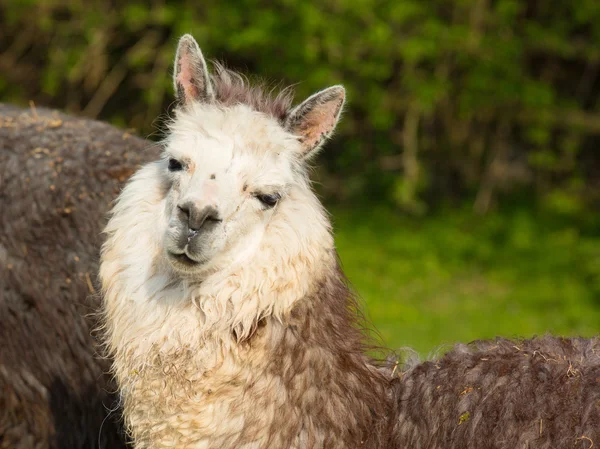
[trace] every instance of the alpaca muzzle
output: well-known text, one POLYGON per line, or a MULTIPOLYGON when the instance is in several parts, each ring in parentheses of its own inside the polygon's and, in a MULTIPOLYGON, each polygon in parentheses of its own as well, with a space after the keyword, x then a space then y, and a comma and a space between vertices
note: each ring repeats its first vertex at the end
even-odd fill
POLYGON ((177 266, 189 267, 203 264, 210 258, 209 254, 212 241, 214 237, 214 232, 222 221, 218 213, 217 209, 211 206, 198 207, 196 202, 190 201, 182 201, 177 207, 172 222, 172 231, 167 241, 167 252, 172 262, 177 266))
POLYGON ((180 222, 187 227, 187 231, 188 243, 201 232, 214 227, 216 225, 222 221, 216 208, 212 206, 198 207, 193 201, 187 201, 177 205, 180 222))

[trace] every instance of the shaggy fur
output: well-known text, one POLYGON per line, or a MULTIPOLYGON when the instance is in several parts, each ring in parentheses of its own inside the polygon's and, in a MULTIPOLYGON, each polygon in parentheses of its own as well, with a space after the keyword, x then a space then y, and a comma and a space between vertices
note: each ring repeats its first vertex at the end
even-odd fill
POLYGON ((122 183, 151 154, 145 155, 146 142, 102 123, 74 118, 39 108, 26 111, 0 104, 0 430, 0 448, 13 449, 50 448, 117 448, 123 446, 118 413, 107 419, 108 409, 115 407, 114 386, 105 373, 110 365, 96 355, 96 340, 89 334, 94 320, 88 316, 98 308, 99 298, 94 293, 102 228, 110 202, 116 195, 122 183))

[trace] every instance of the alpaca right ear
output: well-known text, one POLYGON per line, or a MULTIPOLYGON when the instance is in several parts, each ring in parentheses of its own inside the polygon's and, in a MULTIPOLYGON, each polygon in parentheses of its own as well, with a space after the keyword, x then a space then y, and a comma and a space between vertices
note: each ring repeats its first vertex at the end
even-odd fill
POLYGON ((180 105, 188 105, 194 101, 209 102, 213 100, 214 96, 209 74, 205 60, 197 43, 191 35, 186 34, 179 40, 174 67, 174 74, 173 78, 176 97, 180 105))

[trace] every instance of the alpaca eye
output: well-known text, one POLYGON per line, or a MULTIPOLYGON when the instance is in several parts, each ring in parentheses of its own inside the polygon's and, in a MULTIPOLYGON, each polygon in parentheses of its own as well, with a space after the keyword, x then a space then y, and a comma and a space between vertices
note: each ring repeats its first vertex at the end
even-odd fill
POLYGON ((169 171, 179 171, 183 169, 183 166, 181 162, 175 159, 171 158, 168 162, 168 167, 169 171))
POLYGON ((279 194, 257 194, 256 197, 260 202, 268 208, 271 208, 275 206, 281 197, 279 194))

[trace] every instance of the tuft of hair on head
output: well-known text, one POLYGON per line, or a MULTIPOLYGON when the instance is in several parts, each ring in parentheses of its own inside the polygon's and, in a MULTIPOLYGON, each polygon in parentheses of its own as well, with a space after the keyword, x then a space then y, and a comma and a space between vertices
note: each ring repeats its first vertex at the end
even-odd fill
POLYGON ((210 74, 199 46, 191 35, 187 34, 180 39, 175 59, 174 86, 179 106, 185 108, 194 102, 213 103, 224 106, 231 106, 243 103, 258 112, 264 113, 275 119, 288 131, 297 137, 301 145, 301 159, 313 157, 333 133, 338 122, 345 102, 345 88, 338 84, 316 93, 292 109, 293 89, 289 86, 273 96, 273 89, 267 89, 264 83, 252 85, 240 74, 228 69, 218 62, 214 62, 215 72, 210 74))
POLYGON ((256 82, 252 84, 241 74, 227 68, 221 63, 217 62, 213 62, 213 66, 215 70, 210 76, 215 93, 215 99, 217 103, 226 106, 231 106, 237 104, 244 104, 250 107, 254 110, 270 116, 283 125, 288 116, 294 97, 294 92, 291 86, 286 87, 275 93, 275 88, 269 88, 267 84, 263 82, 256 82))

